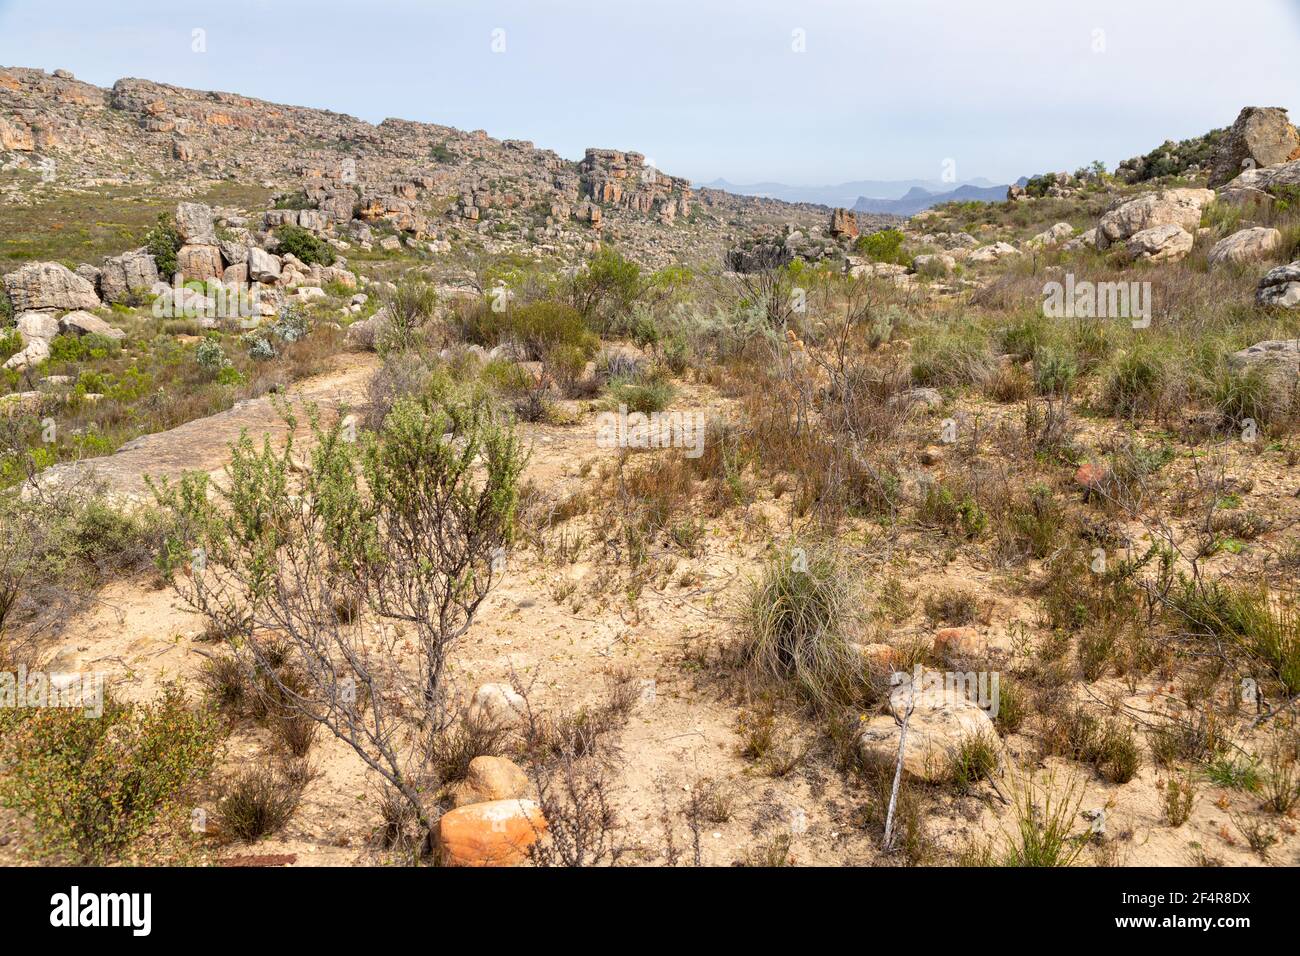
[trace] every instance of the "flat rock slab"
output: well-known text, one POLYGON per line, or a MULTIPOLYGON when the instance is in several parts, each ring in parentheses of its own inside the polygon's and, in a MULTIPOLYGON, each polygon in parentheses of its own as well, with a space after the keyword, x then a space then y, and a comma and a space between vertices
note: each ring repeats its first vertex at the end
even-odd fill
POLYGON ((218 474, 230 460, 230 447, 245 429, 259 446, 265 434, 279 442, 288 430, 276 406, 282 401, 298 415, 297 438, 310 435, 310 427, 302 412, 313 402, 327 415, 345 406, 355 408, 365 403, 367 383, 379 361, 375 355, 348 356, 351 364, 339 371, 316 376, 290 387, 284 395, 270 395, 242 401, 226 411, 130 441, 110 455, 52 466, 40 475, 45 486, 76 486, 88 483, 103 483, 107 496, 130 501, 150 501, 152 497, 144 477, 176 479, 189 470, 218 474))

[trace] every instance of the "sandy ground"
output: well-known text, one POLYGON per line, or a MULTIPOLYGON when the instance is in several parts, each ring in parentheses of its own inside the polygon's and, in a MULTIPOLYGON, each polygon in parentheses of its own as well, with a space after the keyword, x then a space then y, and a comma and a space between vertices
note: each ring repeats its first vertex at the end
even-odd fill
MULTIPOLYGON (((534 699, 544 708, 596 701, 613 671, 630 673, 642 690, 641 700, 618 741, 622 753, 618 798, 633 863, 663 862, 662 806, 679 808, 701 777, 725 780, 736 790, 736 812, 727 823, 707 825, 702 848, 704 863, 727 865, 782 833, 793 833, 792 860, 803 865, 890 863, 876 848, 878 837, 860 818, 865 794, 820 761, 810 760, 783 778, 767 777, 738 754, 737 705, 721 682, 694 665, 699 652, 711 653, 735 635, 733 608, 746 580, 760 568, 770 531, 754 515, 779 511, 769 499, 713 520, 698 555, 679 558, 671 575, 646 587, 634 603, 599 579, 618 572, 596 547, 568 565, 524 551, 512 556, 503 583, 489 598, 453 659, 453 676, 463 690, 516 675, 532 684, 534 699), (611 590, 606 600, 589 597, 574 609, 574 594, 611 590)), ((148 699, 165 681, 192 677, 211 647, 197 642, 203 624, 172 592, 143 577, 112 584, 41 649, 50 669, 104 670, 125 698, 148 699)), ((1259 865, 1229 821, 1228 810, 1254 809, 1259 798, 1205 784, 1189 821, 1176 831, 1162 822, 1160 772, 1147 762, 1136 779, 1122 786, 1107 785, 1087 768, 1057 760, 1037 764, 1031 736, 1011 736, 1004 745, 1022 763, 1082 781, 1082 809, 1106 808, 1109 840, 1084 858, 1102 864, 1184 865, 1192 842, 1231 865, 1259 865)), ((375 783, 346 744, 322 736, 313 759, 320 772, 288 827, 273 839, 221 848, 221 856, 284 854, 298 865, 349 865, 381 862, 367 838, 379 821, 375 783)), ((139 493, 143 475, 221 469, 227 447, 241 432, 283 434, 270 400, 262 399, 139 442, 98 464, 99 474, 122 492, 139 493)), ((967 584, 988 598, 984 626, 997 653, 1009 661, 1017 649, 1013 635, 1035 625, 1034 609, 997 570, 927 551, 902 549, 867 562, 872 574, 898 574, 918 596, 930 588, 967 584)), ((592 417, 570 426, 520 426, 531 455, 525 476, 555 498, 594 484, 593 466, 615 453, 597 446, 592 417)), ((988 836, 1010 821, 1008 810, 988 787, 969 797, 934 790, 926 824, 938 848, 954 850, 971 837, 988 836)), ((348 356, 338 370, 303 383, 294 394, 326 405, 358 402, 374 357, 348 356)), ((255 758, 269 746, 263 731, 242 729, 228 740, 227 767, 255 758)), ((1150 708, 1161 688, 1143 685, 1134 695, 1117 680, 1091 688, 1140 710, 1150 708)), ((1294 821, 1282 820, 1271 864, 1300 864, 1294 821)), ((703 386, 690 386, 679 395, 677 407, 720 409, 724 401, 703 386)), ((1260 479, 1262 492, 1289 494, 1293 480, 1260 479)), ((926 629, 914 624, 885 635, 896 642, 926 629)), ((16 841, 0 849, 0 861, 18 862, 16 841)), ((678 814, 676 843, 686 848, 689 838, 678 814)), ((799 739, 812 742, 806 726, 799 739)))

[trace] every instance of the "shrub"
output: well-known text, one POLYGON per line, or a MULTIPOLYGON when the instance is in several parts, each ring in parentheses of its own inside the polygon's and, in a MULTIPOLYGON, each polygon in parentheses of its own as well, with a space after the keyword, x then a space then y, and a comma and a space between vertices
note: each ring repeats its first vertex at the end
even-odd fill
POLYGON ((1064 396, 1068 394, 1079 372, 1072 356, 1047 348, 1040 348, 1034 356, 1034 376, 1036 391, 1041 395, 1056 397, 1064 396))
POLYGON ((394 351, 402 351, 415 345, 419 332, 434 315, 438 300, 436 286, 418 277, 408 275, 396 284, 394 290, 386 296, 384 308, 387 318, 379 332, 375 346, 382 354, 394 351))
POLYGON ((94 719, 80 709, 35 708, 12 715, 3 739, 7 775, 0 777, 0 802, 32 819, 44 850, 67 853, 82 864, 102 864, 118 860, 157 825, 188 833, 188 809, 185 799, 194 784, 206 777, 214 763, 219 730, 212 712, 190 709, 183 694, 173 687, 152 703, 130 705, 106 697, 102 716, 94 719))
POLYGON ((392 746, 394 733, 424 734, 448 719, 444 669, 449 650, 466 631, 499 575, 498 559, 513 539, 521 456, 517 437, 484 400, 449 397, 432 408, 413 398, 396 401, 377 433, 362 433, 358 442, 347 441, 341 420, 325 429, 313 414, 310 465, 304 469, 295 462, 294 417, 285 413, 290 438, 278 449, 267 436, 259 449, 247 435, 233 446, 226 487, 216 488, 202 471, 154 488, 160 503, 175 522, 160 558, 161 569, 178 592, 222 633, 249 673, 263 674, 277 713, 300 711, 320 721, 400 793, 425 831, 433 824, 420 789, 428 771, 427 756, 392 746), (338 614, 339 594, 404 627, 403 643, 372 642, 357 613, 338 614), (179 574, 197 546, 208 557, 203 574, 179 574), (390 674, 407 665, 412 678, 393 687, 390 674))
POLYGON ((224 787, 224 793, 217 805, 215 816, 222 835, 226 837, 251 842, 278 831, 288 822, 300 802, 302 790, 302 781, 292 781, 270 767, 260 766, 241 771, 224 787))
POLYGON ((327 242, 308 230, 291 224, 279 226, 276 231, 280 254, 292 254, 305 264, 318 264, 324 266, 330 266, 335 262, 334 250, 327 242))
POLYGON ((901 249, 906 236, 900 229, 888 228, 861 236, 856 240, 854 248, 857 253, 867 256, 876 262, 904 265, 908 264, 908 258, 901 249))
POLYGON ((554 301, 542 300, 498 313, 486 310, 482 313, 474 339, 485 345, 495 345, 503 340, 514 341, 522 346, 530 360, 543 361, 555 350, 564 347, 572 348, 586 360, 591 359, 599 345, 599 341, 588 327, 581 314, 573 307, 554 301))
POLYGON ((176 227, 174 219, 170 214, 161 213, 154 227, 145 236, 144 245, 147 252, 153 256, 160 275, 164 280, 169 280, 174 276, 177 266, 177 253, 183 244, 181 237, 176 227))
POLYGON ((1166 383, 1167 373, 1163 358, 1151 349, 1134 349, 1118 357, 1112 364, 1103 388, 1101 403, 1103 408, 1112 414, 1128 417, 1141 417, 1151 414, 1159 405, 1166 383))
POLYGON ((999 764, 998 744, 992 737, 983 732, 964 739, 958 748, 951 756, 948 771, 949 782, 961 793, 968 793, 981 781, 992 776, 999 764))
POLYGON ((633 412, 648 413, 662 411, 672 400, 675 390, 671 382, 661 379, 656 378, 643 381, 619 379, 610 382, 610 394, 616 403, 627 406, 628 410, 633 412))
POLYGON ((215 374, 231 364, 227 357, 224 349, 216 337, 208 337, 196 347, 195 359, 198 365, 206 371, 215 374))
POLYGON ((585 320, 596 322, 596 327, 603 329, 610 328, 616 320, 627 313, 645 289, 639 265, 625 258, 609 246, 602 246, 588 261, 586 268, 573 277, 571 292, 573 306, 585 320))
POLYGON ((992 374, 996 366, 987 344, 968 337, 945 336, 930 342, 923 342, 918 350, 919 354, 912 364, 912 378, 917 386, 954 387, 983 384, 992 374))

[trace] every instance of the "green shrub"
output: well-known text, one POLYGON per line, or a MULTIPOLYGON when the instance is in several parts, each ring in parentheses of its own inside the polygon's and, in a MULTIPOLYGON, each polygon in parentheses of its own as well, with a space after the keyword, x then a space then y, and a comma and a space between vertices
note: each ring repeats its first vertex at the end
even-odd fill
POLYGON ((220 734, 213 713, 190 709, 182 692, 171 688, 152 704, 125 704, 106 697, 102 717, 93 718, 80 709, 43 707, 0 715, 9 723, 2 738, 7 773, 0 780, 0 802, 32 820, 44 852, 67 855, 83 865, 119 861, 152 831, 162 828, 164 838, 189 831, 189 804, 185 798, 212 769, 220 734))
POLYGON ((93 333, 82 336, 74 333, 63 333, 55 336, 50 342, 50 362, 81 362, 105 358, 119 351, 121 346, 117 341, 101 334, 93 333))
POLYGON ((610 395, 617 404, 624 405, 632 412, 648 413, 661 411, 669 405, 675 393, 673 384, 665 379, 654 378, 640 380, 626 379, 615 379, 609 383, 610 395))
POLYGON ((16 327, 0 331, 0 364, 24 348, 23 339, 16 327))
POLYGON ((944 387, 957 387, 983 384, 993 373, 996 364, 986 343, 971 337, 959 337, 950 335, 922 343, 912 365, 912 377, 914 384, 921 386, 944 387))
POLYGON ((1148 415, 1158 407, 1166 386, 1167 372, 1163 357, 1151 349, 1138 348, 1123 354, 1113 361, 1103 389, 1101 403, 1104 409, 1115 415, 1137 417, 1148 415))
POLYGON ((1036 391, 1041 395, 1059 397, 1068 394, 1077 376, 1077 367, 1072 356, 1047 348, 1040 348, 1034 356, 1034 375, 1036 391))
POLYGON ((160 275, 164 280, 170 280, 175 274, 177 267, 177 253, 183 244, 181 237, 176 227, 174 219, 170 214, 161 213, 154 227, 145 236, 144 245, 147 252, 153 256, 160 275))
POLYGON ((473 331, 480 344, 495 345, 502 341, 514 341, 521 345, 530 360, 543 361, 554 350, 561 347, 572 347, 582 354, 584 362, 594 354, 600 342, 577 310, 563 303, 543 300, 499 312, 485 309, 475 315, 476 326, 473 331))
POLYGON ((600 329, 606 329, 627 312, 643 293, 645 288, 639 264, 625 258, 609 246, 602 246, 587 263, 587 267, 575 276, 572 283, 571 294, 573 305, 583 317, 600 329))
POLYGON ((893 227, 860 236, 854 246, 856 253, 867 256, 876 262, 907 265, 909 260, 902 248, 905 237, 903 232, 893 227))
POLYGON ((333 248, 325 241, 308 230, 291 224, 279 226, 276 232, 279 243, 279 253, 293 255, 306 264, 332 265, 335 260, 333 248))

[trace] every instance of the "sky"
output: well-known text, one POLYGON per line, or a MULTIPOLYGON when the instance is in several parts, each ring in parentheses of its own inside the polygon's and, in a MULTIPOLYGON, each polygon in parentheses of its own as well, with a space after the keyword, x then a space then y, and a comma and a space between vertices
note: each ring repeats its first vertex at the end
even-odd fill
POLYGON ((1300 113, 1300 0, 1250 0, 1236 6, 1216 0, 801 0, 240 0, 0 0, 0 65, 67 70, 103 87, 127 76, 349 113, 374 123, 393 116, 526 139, 575 160, 589 146, 637 150, 668 173, 693 179, 819 185, 861 179, 987 178, 1001 183, 1048 170, 1072 170, 1099 158, 1109 166, 1161 144, 1230 124, 1244 105, 1284 106, 1300 113))

